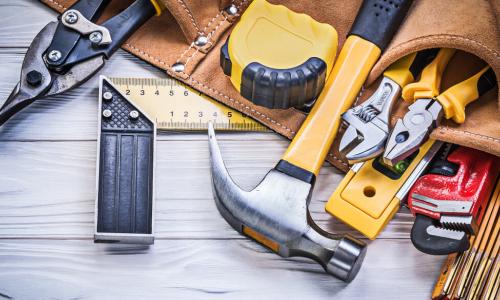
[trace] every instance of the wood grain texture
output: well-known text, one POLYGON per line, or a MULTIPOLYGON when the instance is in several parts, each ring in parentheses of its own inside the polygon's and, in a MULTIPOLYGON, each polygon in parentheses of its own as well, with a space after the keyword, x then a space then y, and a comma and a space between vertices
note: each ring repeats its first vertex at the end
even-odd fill
MULTIPOLYGON (((348 285, 328 276, 313 262, 303 259, 283 259, 238 234, 228 226, 216 210, 211 193, 207 140, 205 133, 168 133, 159 135, 156 184, 157 204, 155 245, 149 248, 96 245, 92 243, 95 190, 95 168, 97 125, 97 77, 61 96, 40 100, 0 128, 0 299, 302 299, 428 299, 443 259, 425 255, 414 249, 408 238, 413 218, 405 208, 400 211, 376 241, 370 242, 367 257, 360 273, 353 283, 348 285)), ((55 14, 36 0, 1 0, 0 6, 0 103, 6 98, 18 80, 22 59, 33 37, 46 23, 55 19, 55 14)), ((242 188, 252 188, 277 161, 288 145, 287 140, 273 133, 227 133, 218 135, 229 171, 242 188)), ((324 212, 324 204, 344 175, 328 164, 321 170, 310 207, 313 217, 319 225, 330 231, 359 235, 324 212)), ((110 76, 164 76, 163 72, 142 62, 124 51, 119 51, 108 63, 101 73, 110 76)))
POLYGON ((376 241, 371 244, 367 259, 358 277, 349 285, 324 274, 319 266, 305 259, 281 259, 253 242, 246 240, 176 240, 158 241, 149 249, 142 247, 121 247, 105 245, 96 245, 89 241, 0 240, 0 293, 15 299, 375 299, 401 299, 420 300, 431 291, 431 277, 437 276, 437 272, 430 272, 436 262, 432 258, 407 247, 406 240, 376 241), (394 272, 403 266, 407 270, 403 273, 394 272), (415 283, 415 277, 421 279, 415 283))

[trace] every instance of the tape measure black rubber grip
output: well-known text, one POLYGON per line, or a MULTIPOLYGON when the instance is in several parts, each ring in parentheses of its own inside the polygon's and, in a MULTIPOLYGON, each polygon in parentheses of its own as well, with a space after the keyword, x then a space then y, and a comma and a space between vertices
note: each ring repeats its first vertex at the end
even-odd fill
POLYGON ((382 51, 387 47, 403 20, 412 3, 412 0, 364 0, 351 29, 349 35, 355 35, 373 43, 382 51))
MULTIPOLYGON (((309 104, 315 100, 323 88, 325 83, 327 65, 321 58, 313 57, 306 60, 303 64, 287 69, 277 69, 268 67, 258 62, 251 62, 244 70, 242 76, 240 90, 241 95, 255 104, 261 106, 278 109, 285 109, 291 107, 302 107, 309 104)), ((231 76, 231 72, 232 66, 228 51, 228 42, 226 42, 221 49, 220 63, 225 75, 231 76)))
POLYGON ((274 5, 264 0, 255 0, 249 6, 221 49, 220 58, 220 64, 225 74, 230 77, 233 85, 243 97, 257 105, 269 108, 284 109, 292 107, 301 108, 310 104, 318 97, 324 86, 326 79, 335 59, 337 43, 337 34, 334 28, 330 25, 318 22, 307 15, 292 11, 282 5, 274 5))

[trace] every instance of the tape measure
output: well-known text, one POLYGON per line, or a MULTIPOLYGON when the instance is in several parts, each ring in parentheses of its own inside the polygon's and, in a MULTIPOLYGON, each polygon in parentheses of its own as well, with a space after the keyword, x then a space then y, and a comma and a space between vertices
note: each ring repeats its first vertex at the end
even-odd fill
POLYGON ((294 107, 301 109, 305 107, 310 107, 323 88, 326 80, 333 66, 337 48, 337 32, 332 26, 317 21, 307 15, 295 12, 282 5, 274 5, 264 0, 255 0, 249 6, 233 29, 229 38, 221 49, 221 66, 225 74, 230 77, 232 83, 242 96, 255 104, 269 108, 275 108, 284 109, 294 107))
POLYGON ((233 131, 259 131, 257 132, 269 131, 268 128, 247 116, 218 102, 207 96, 172 78, 109 78, 115 87, 126 96, 128 97, 146 113, 152 118, 156 120, 158 130, 163 131, 198 131, 207 130, 209 121, 213 123, 216 130, 233 131))

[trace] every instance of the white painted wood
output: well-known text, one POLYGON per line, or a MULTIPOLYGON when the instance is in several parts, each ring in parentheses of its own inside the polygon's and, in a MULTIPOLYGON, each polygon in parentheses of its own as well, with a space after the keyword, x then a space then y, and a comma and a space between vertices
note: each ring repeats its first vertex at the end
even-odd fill
POLYGON ((370 246, 367 259, 358 277, 349 285, 326 275, 318 265, 306 259, 281 259, 253 242, 245 240, 176 240, 157 241, 150 249, 140 247, 120 247, 104 245, 96 245, 89 241, 0 240, 0 294, 17 299, 211 299, 324 299, 423 300, 430 291, 438 270, 434 267, 436 260, 408 247, 406 241, 398 240, 374 241, 370 246))
MULTIPOLYGON (((357 279, 350 286, 328 276, 315 264, 307 260, 285 260, 234 232, 218 214, 212 199, 206 135, 202 133, 170 133, 159 135, 156 188, 157 192, 156 243, 149 249, 129 247, 118 250, 108 245, 92 244, 94 199, 96 143, 97 78, 93 78, 81 87, 60 96, 39 101, 0 128, 0 299, 200 299, 403 299, 428 299, 443 259, 425 255, 415 250, 408 239, 412 216, 404 209, 395 216, 377 241, 369 242, 368 256, 357 279)), ((31 40, 46 23, 55 19, 56 14, 35 0, 0 0, 0 104, 6 98, 17 81, 23 56, 31 40)), ((287 140, 273 133, 219 134, 223 154, 230 172, 242 187, 251 189, 276 162, 288 144, 287 140)), ((328 231, 357 234, 324 212, 324 204, 344 175, 326 164, 320 174, 310 207, 314 219, 328 231)), ((101 72, 109 76, 164 76, 163 72, 120 50, 101 72)))
MULTIPOLYGON (((85 142, 4 142, 0 144, 0 170, 15 170, 15 172, 0 172, 0 237, 7 238, 21 237, 38 238, 70 237, 91 239, 93 232, 95 169, 96 143, 85 142)), ((167 140, 158 142, 156 189, 157 199, 156 234, 160 238, 235 238, 240 237, 220 218, 212 199, 207 141, 173 141, 167 140)), ((272 143, 263 148, 261 141, 221 141, 222 149, 228 167, 235 180, 244 188, 249 189, 256 185, 269 169, 273 167, 285 147, 285 143, 272 143)), ((343 176, 334 168, 330 166, 323 168, 319 176, 310 208, 317 223, 330 231, 358 234, 324 212, 324 204, 343 176)), ((379 238, 407 238, 413 217, 407 213, 399 213, 379 238)))

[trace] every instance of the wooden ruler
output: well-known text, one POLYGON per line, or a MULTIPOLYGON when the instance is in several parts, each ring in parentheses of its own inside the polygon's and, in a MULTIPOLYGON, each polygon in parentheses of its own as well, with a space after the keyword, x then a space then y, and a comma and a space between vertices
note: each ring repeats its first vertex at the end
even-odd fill
POLYGON ((245 115, 222 104, 176 80, 171 78, 109 78, 115 87, 140 107, 143 111, 156 120, 158 130, 165 131, 197 131, 206 130, 209 122, 213 122, 214 126, 216 130, 234 131, 269 131, 268 128, 245 115))

